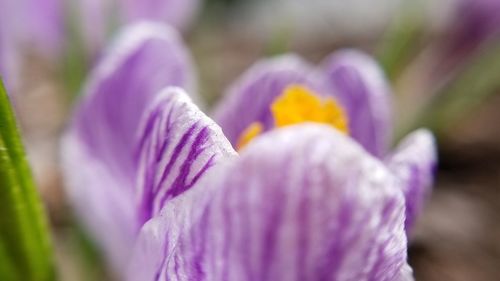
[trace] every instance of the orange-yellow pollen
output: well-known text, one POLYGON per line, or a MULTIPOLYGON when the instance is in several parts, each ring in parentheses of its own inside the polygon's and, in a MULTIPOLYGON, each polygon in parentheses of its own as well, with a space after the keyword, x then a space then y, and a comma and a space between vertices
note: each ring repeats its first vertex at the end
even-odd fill
MULTIPOLYGON (((323 99, 311 90, 301 85, 291 85, 284 90, 283 94, 277 97, 271 105, 270 109, 274 119, 274 124, 276 128, 307 122, 313 122, 325 124, 335 128, 348 135, 348 121, 344 111, 333 98, 329 97, 323 99)), ((256 137, 262 133, 263 129, 263 125, 259 122, 254 122, 247 127, 243 132, 240 137, 237 145, 237 149, 241 149, 256 137)))
POLYGON ((263 125, 259 122, 253 122, 244 130, 240 136, 240 137, 237 144, 237 149, 239 150, 245 146, 256 137, 261 134, 263 130, 263 125))

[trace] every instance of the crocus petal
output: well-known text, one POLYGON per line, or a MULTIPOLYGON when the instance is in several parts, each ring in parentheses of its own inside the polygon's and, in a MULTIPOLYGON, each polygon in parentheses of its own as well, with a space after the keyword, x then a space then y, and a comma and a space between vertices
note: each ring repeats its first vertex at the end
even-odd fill
POLYGON ((167 86, 178 86, 189 90, 193 79, 190 59, 177 34, 165 26, 148 23, 140 23, 125 29, 108 51, 108 54, 93 72, 84 92, 84 96, 77 113, 75 125, 81 135, 93 150, 111 165, 120 165, 126 176, 133 175, 133 156, 128 152, 133 151, 140 120, 145 111, 146 107, 160 90, 167 86))
POLYGON ((434 177, 434 172, 437 160, 436 153, 436 148, 433 136, 429 131, 422 129, 411 134, 404 139, 392 155, 387 160, 389 167, 401 181, 406 201, 406 215, 405 228, 408 233, 422 210, 426 198, 430 193, 434 177))
POLYGON ((156 99, 143 121, 142 132, 137 151, 137 160, 139 167, 137 192, 139 201, 139 219, 141 224, 157 214, 167 202, 194 186, 203 175, 216 163, 223 159, 236 155, 231 145, 222 133, 221 129, 198 109, 184 92, 176 88, 166 88, 156 99))
POLYGON ((323 71, 326 77, 325 83, 337 97, 339 101, 346 109, 349 119, 350 134, 355 139, 368 151, 377 157, 383 157, 387 150, 392 134, 391 130, 392 126, 391 94, 386 80, 382 71, 375 61, 367 55, 358 51, 350 50, 346 50, 334 53, 331 57, 326 59, 323 65, 323 71))
POLYGON ((116 270, 124 263, 138 227, 138 221, 134 212, 135 200, 134 186, 137 166, 134 157, 140 120, 148 104, 163 87, 171 85, 185 86, 189 84, 190 76, 189 59, 177 37, 171 30, 162 26, 147 24, 138 24, 125 30, 92 74, 84 93, 72 123, 63 140, 62 156, 67 182, 68 192, 79 213, 98 242, 103 246, 116 270))
POLYGON ((179 29, 183 29, 188 26, 198 9, 201 0, 122 0, 122 7, 127 21, 146 20, 162 21, 174 26, 179 29))
POLYGON ((127 275, 129 280, 364 280, 412 280, 411 271, 406 262, 406 237, 404 231, 404 200, 397 186, 398 182, 380 161, 369 155, 355 142, 326 126, 306 124, 283 128, 261 136, 244 149, 240 157, 216 167, 196 186, 167 204, 160 215, 148 222, 142 230, 127 275))
POLYGON ((299 57, 294 55, 286 55, 272 59, 268 59, 257 63, 253 66, 239 79, 230 87, 224 98, 219 104, 213 117, 222 128, 225 134, 232 144, 236 144, 242 132, 253 122, 261 122, 266 130, 273 127, 274 121, 270 110, 270 106, 276 97, 280 95, 286 87, 292 84, 303 84, 313 89, 317 89, 316 85, 309 76, 312 72, 312 67, 299 57))

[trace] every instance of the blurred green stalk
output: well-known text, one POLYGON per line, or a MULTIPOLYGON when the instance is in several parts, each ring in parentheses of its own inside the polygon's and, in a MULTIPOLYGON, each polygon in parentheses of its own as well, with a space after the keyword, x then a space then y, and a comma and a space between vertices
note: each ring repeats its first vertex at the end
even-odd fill
POLYGON ((24 150, 17 127, 13 111, 6 92, 2 82, 0 80, 0 280, 28 280, 45 281, 56 280, 51 246, 45 214, 26 159, 24 150))
POLYGON ((500 43, 498 42, 479 52, 477 56, 448 83, 436 91, 427 107, 422 109, 414 122, 401 129, 398 135, 401 136, 418 127, 424 126, 433 130, 438 136, 447 128, 464 118, 480 105, 484 103, 488 98, 497 93, 500 88, 500 43))
POLYGON ((423 22, 423 14, 422 3, 419 1, 403 3, 401 10, 387 30, 377 51, 377 57, 387 76, 391 81, 395 80, 412 59, 419 51, 422 45, 424 35, 423 22))

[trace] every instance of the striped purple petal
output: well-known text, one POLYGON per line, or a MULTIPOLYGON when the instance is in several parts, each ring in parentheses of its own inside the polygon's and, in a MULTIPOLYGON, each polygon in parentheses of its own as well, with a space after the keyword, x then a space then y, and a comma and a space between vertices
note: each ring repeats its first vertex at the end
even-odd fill
POLYGON ((225 134, 232 144, 236 144, 241 133, 253 122, 261 122, 266 130, 272 128, 275 123, 270 110, 270 106, 276 97, 280 95, 286 87, 292 84, 303 84, 308 86, 313 89, 317 89, 318 83, 314 83, 310 76, 313 68, 299 57, 294 55, 286 55, 280 57, 264 60, 255 64, 240 78, 230 86, 224 98, 218 105, 215 111, 214 118, 222 128, 225 134))
POLYGON ((138 163, 134 157, 141 118, 144 114, 148 105, 162 88, 172 85, 188 87, 191 79, 190 60, 177 35, 171 30, 162 26, 147 24, 138 24, 123 31, 105 57, 92 73, 76 111, 74 119, 64 137, 62 153, 69 194, 78 212, 94 236, 104 249, 115 269, 119 269, 126 258, 136 232, 139 226, 135 209, 135 187, 138 163))
POLYGON ((134 150, 135 141, 141 116, 144 114, 146 107, 160 90, 167 86, 177 86, 190 90, 193 77, 190 57, 177 34, 165 26, 145 23, 130 26, 124 30, 108 51, 107 55, 93 72, 87 84, 77 111, 74 125, 80 135, 96 154, 112 166, 120 166, 120 171, 127 177, 134 175, 133 158, 130 152, 134 150))
POLYGON ((359 145, 329 127, 306 124, 276 130, 259 137, 242 151, 241 156, 216 167, 194 188, 170 201, 158 216, 149 221, 141 231, 128 271, 127 280, 283 280, 412 280, 411 271, 406 262, 406 237, 404 231, 404 200, 397 186, 398 182, 380 161, 367 154, 359 145))
POLYGON ((141 225, 159 212, 166 203, 194 186, 211 167, 222 159, 228 158, 236 154, 218 126, 195 106, 186 94, 179 89, 173 88, 168 88, 162 91, 145 116, 136 153, 138 165, 138 185, 136 190, 139 203, 139 219, 141 225))
POLYGON ((434 178, 434 174, 437 161, 436 148, 433 136, 429 131, 421 129, 412 133, 405 138, 391 156, 386 161, 389 167, 401 182, 406 200, 406 217, 405 226, 407 233, 411 231, 411 229, 422 210, 426 197, 430 194, 434 178))
POLYGON ((335 53, 324 61, 323 66, 323 71, 325 75, 325 82, 341 103, 346 109, 349 119, 350 134, 355 139, 368 151, 377 157, 382 158, 387 151, 392 135, 392 124, 391 95, 389 87, 381 69, 373 59, 367 55, 358 51, 350 50, 346 50, 335 53))

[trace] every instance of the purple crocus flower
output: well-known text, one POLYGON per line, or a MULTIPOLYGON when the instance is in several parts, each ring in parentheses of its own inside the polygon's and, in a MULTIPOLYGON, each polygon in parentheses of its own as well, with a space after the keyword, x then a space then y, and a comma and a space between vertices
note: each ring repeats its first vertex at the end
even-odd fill
POLYGON ((431 135, 424 130, 413 133, 392 153, 386 153, 390 131, 390 107, 388 91, 384 78, 372 60, 365 55, 350 51, 337 53, 317 70, 295 56, 286 56, 259 63, 232 86, 215 114, 218 125, 197 108, 182 88, 190 92, 193 78, 189 56, 174 33, 167 28, 150 24, 139 24, 124 31, 93 73, 63 143, 63 161, 70 196, 78 212, 116 270, 131 280, 412 280, 411 271, 406 261, 406 230, 411 226, 432 179, 431 170, 435 160, 434 144, 431 135), (234 149, 255 121, 262 129, 237 153, 234 149), (322 104, 312 91, 324 98, 335 96, 339 104, 329 100, 322 104), (301 118, 300 112, 310 116, 298 125, 286 123, 301 118), (288 111, 295 114, 292 119, 281 115, 288 111), (307 106, 318 106, 316 110, 302 110, 307 106), (325 120, 324 125, 307 121, 325 120))
POLYGON ((403 185, 407 203, 406 226, 410 229, 421 209, 424 199, 429 193, 433 177, 433 168, 435 164, 434 143, 428 132, 420 131, 411 135, 403 142, 404 150, 412 150, 411 154, 401 151, 394 153, 388 153, 389 143, 392 137, 392 94, 381 69, 371 57, 358 51, 346 50, 336 52, 324 60, 317 69, 295 55, 287 55, 259 62, 230 87, 225 99, 221 101, 215 112, 215 120, 223 129, 228 139, 235 144, 245 128, 252 122, 259 121, 266 130, 273 128, 273 116, 268 106, 291 84, 303 84, 323 95, 335 97, 345 110, 349 121, 349 131, 352 138, 364 147, 366 151, 394 168, 394 172, 404 174, 403 185))

